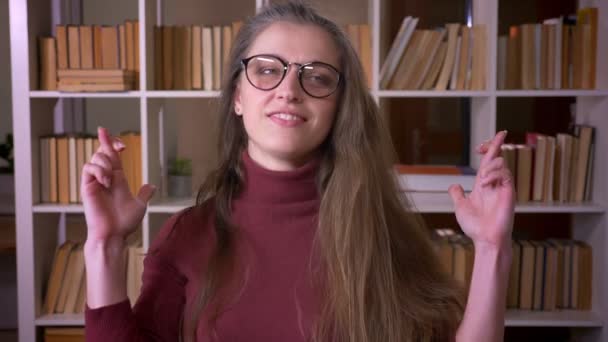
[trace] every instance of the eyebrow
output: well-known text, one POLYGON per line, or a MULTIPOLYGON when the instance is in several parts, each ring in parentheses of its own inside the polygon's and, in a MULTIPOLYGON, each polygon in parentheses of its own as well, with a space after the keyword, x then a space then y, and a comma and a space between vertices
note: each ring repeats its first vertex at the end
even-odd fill
POLYGON ((274 56, 279 58, 290 63, 295 63, 301 65, 305 64, 319 62, 317 63, 322 63, 334 66, 336 68, 338 67, 333 64, 334 63, 327 62, 320 60, 311 60, 302 62, 296 61, 289 61, 289 59, 279 54, 271 53, 265 53, 261 53, 251 54, 254 55, 265 55, 274 56))

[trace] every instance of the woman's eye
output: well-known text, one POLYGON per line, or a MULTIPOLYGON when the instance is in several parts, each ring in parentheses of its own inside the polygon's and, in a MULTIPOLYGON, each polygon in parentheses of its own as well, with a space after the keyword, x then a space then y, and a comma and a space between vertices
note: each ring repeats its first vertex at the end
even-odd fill
POLYGON ((276 68, 261 68, 258 70, 258 74, 265 75, 273 75, 277 73, 278 72, 276 68))
POLYGON ((312 82, 320 84, 327 84, 328 82, 327 78, 322 75, 308 75, 307 79, 312 82))

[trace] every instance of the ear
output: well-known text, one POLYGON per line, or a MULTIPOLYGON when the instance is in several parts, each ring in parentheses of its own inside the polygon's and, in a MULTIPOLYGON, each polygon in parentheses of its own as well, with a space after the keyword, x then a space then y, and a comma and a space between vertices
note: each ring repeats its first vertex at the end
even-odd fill
POLYGON ((242 108, 243 108, 242 105, 241 97, 240 84, 237 83, 237 84, 235 88, 233 104, 234 102, 234 110, 237 115, 241 116, 243 111, 242 108))

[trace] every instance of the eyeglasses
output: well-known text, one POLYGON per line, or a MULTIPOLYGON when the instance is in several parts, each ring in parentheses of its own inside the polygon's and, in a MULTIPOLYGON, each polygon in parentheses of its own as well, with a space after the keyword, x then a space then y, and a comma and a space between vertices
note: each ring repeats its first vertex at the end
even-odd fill
POLYGON ((292 62, 288 63, 277 56, 269 55, 256 55, 241 60, 247 79, 252 86, 258 89, 266 91, 276 88, 282 81, 285 77, 290 65, 298 65, 298 80, 303 90, 312 97, 317 98, 323 98, 328 96, 335 92, 339 85, 342 79, 341 74, 337 69, 330 65, 322 62, 314 62, 302 64, 292 62))

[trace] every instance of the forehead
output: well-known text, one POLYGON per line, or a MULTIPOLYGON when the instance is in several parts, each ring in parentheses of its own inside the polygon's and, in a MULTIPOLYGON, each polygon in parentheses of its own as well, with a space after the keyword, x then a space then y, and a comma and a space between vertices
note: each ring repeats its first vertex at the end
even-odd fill
POLYGON ((250 47, 248 55, 250 56, 258 54, 275 54, 291 62, 303 63, 315 60, 325 62, 338 67, 339 59, 336 45, 329 34, 323 29, 314 25, 308 25, 285 22, 278 22, 272 24, 261 32, 255 39, 250 47))

